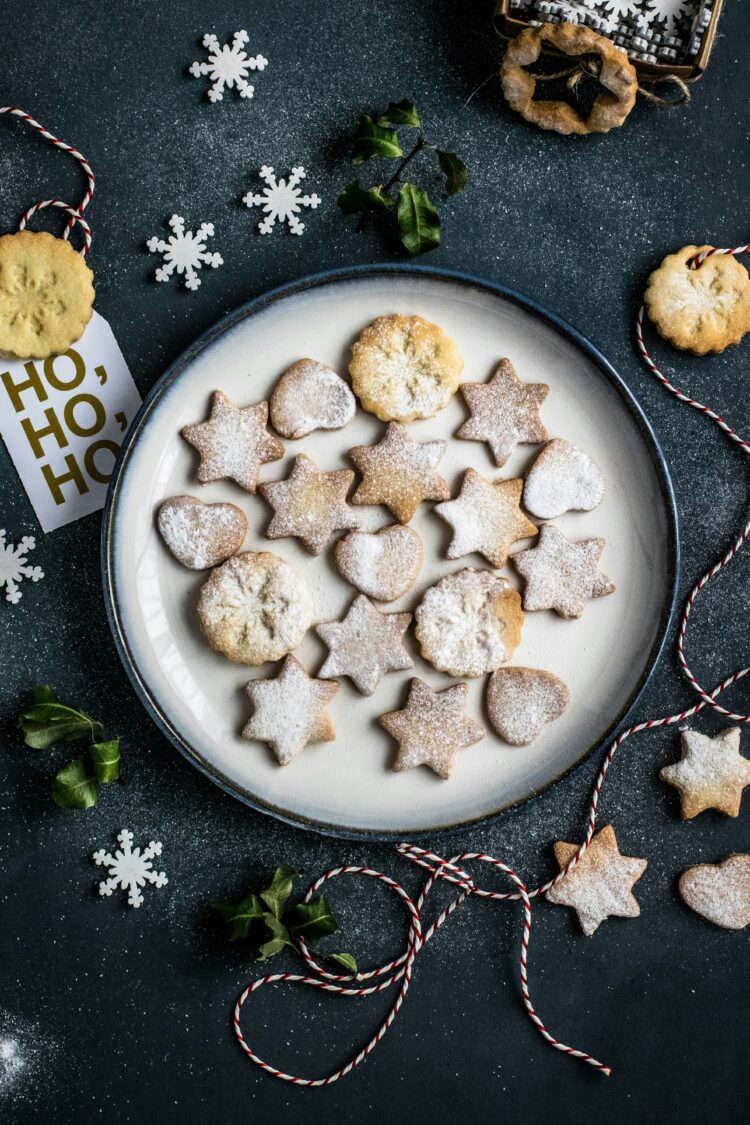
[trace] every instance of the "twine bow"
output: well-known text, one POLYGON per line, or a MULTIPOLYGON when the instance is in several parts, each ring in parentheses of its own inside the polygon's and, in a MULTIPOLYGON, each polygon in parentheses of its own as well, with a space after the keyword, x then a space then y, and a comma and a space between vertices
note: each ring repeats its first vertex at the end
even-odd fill
MULTIPOLYGON (((677 75, 670 74, 662 76, 655 76, 646 80, 644 84, 638 83, 637 91, 642 96, 656 104, 672 108, 676 108, 689 102, 692 96, 687 83, 677 75), (646 87, 667 84, 676 87, 677 93, 672 97, 658 95, 646 87)), ((565 78, 570 92, 575 92, 581 80, 586 77, 598 79, 601 71, 601 60, 593 58, 582 58, 573 65, 552 73, 535 75, 537 81, 542 82, 565 78)))

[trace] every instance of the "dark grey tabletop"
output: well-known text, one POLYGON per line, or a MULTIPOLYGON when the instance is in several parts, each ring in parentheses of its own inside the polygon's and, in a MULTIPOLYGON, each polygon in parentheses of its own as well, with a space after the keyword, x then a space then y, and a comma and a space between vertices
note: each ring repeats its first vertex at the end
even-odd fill
MULTIPOLYGON (((43 537, 4 449, 0 449, 0 523, 13 536, 37 533, 45 581, 27 588, 18 606, 0 605, 2 741, 0 987, 0 1115, 5 1122, 91 1122, 376 1121, 579 1121, 602 1114, 612 1122, 738 1120, 746 1115, 748 935, 713 928, 681 905, 674 888, 685 866, 750 849, 750 813, 735 821, 711 812, 684 824, 656 769, 678 753, 675 729, 637 736, 616 763, 603 797, 603 821, 614 822, 623 852, 650 859, 637 889, 641 918, 609 921, 589 940, 581 936, 572 912, 538 904, 529 973, 541 1014, 557 1035, 613 1064, 610 1081, 549 1049, 523 1014, 518 984, 519 908, 473 901, 463 906, 417 963, 413 986, 394 1027, 364 1067, 326 1091, 295 1090, 263 1074, 243 1058, 230 1026, 230 1004, 259 966, 218 936, 208 904, 256 885, 283 859, 313 876, 341 862, 369 863, 417 888, 421 877, 389 847, 339 842, 292 829, 244 808, 195 772, 155 730, 131 690, 113 648, 102 603, 97 515, 43 537), (61 812, 49 799, 49 780, 66 752, 23 749, 12 722, 27 688, 49 680, 122 736, 126 785, 109 787, 92 812, 61 812), (170 883, 136 912, 95 894, 97 873, 88 856, 127 824, 139 838, 162 840, 170 883)), ((233 3, 53 4, 30 0, 5 13, 1 100, 21 105, 88 156, 99 178, 91 211, 98 310, 111 322, 142 394, 188 343, 230 309, 273 285, 328 267, 388 258, 375 230, 357 237, 334 203, 348 177, 347 140, 358 113, 408 95, 415 99, 436 138, 459 151, 472 170, 471 188, 444 207, 444 243, 428 262, 491 277, 536 299, 576 325, 604 351, 638 396, 656 430, 671 468, 682 520, 684 592, 727 545, 744 518, 748 477, 741 452, 652 381, 633 353, 628 326, 644 277, 665 253, 693 240, 726 245, 748 236, 747 148, 750 108, 745 71, 750 28, 735 0, 729 0, 711 66, 688 108, 671 111, 640 102, 624 127, 605 138, 558 138, 528 126, 504 108, 493 77, 500 49, 489 27, 492 3, 410 0, 358 6, 339 1, 233 3), (300 240, 280 231, 261 239, 239 201, 262 163, 306 166, 322 202, 300 240), (213 220, 225 262, 195 293, 156 284, 144 241, 176 210, 191 223, 213 220), (243 26, 270 62, 249 105, 231 97, 213 106, 185 72, 206 29, 224 38, 243 26)), ((349 1001, 290 988, 262 993, 246 1011, 246 1029, 261 1053, 295 1073, 325 1074, 366 1041, 390 1003, 389 996, 349 1001)), ((533 883, 551 872, 550 841, 580 838, 596 762, 592 760, 532 803, 449 845, 484 849, 516 866, 533 883)), ((746 660, 750 556, 744 555, 701 598, 689 644, 697 671, 711 685, 746 660)), ((79 169, 8 118, 1 119, 2 228, 11 230, 25 206, 48 193, 78 197, 79 169)), ((331 896, 345 928, 340 944, 367 965, 401 951, 406 925, 396 906, 376 886, 338 883, 331 896)), ((702 361, 656 346, 669 374, 744 430, 750 429, 745 345, 702 361)), ((676 669, 671 641, 637 716, 661 715, 693 702, 676 669)), ((720 716, 702 715, 699 730, 721 730, 720 716)), ((738 687, 732 699, 747 710, 748 690, 738 687)), ((273 964, 295 970, 299 961, 283 955, 273 964)))

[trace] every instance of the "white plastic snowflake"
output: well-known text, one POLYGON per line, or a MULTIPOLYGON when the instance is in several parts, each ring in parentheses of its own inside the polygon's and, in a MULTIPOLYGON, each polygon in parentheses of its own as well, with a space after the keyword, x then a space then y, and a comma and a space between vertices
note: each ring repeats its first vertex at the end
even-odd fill
POLYGON ((246 81, 249 71, 263 71, 269 61, 260 54, 249 58, 243 48, 249 40, 247 32, 243 30, 234 33, 231 44, 220 45, 217 37, 209 33, 204 36, 201 44, 208 49, 209 59, 205 62, 193 62, 188 71, 194 77, 208 76, 213 83, 208 90, 208 98, 212 103, 222 100, 224 88, 231 89, 236 86, 240 98, 252 99, 254 92, 254 86, 246 81))
POLYGON ((163 254, 164 264, 155 271, 155 279, 159 282, 167 282, 174 272, 185 275, 185 287, 190 290, 196 290, 202 283, 196 272, 204 265, 215 268, 223 264, 223 259, 220 254, 208 251, 205 246, 205 240, 214 235, 214 227, 212 223, 203 223, 196 232, 186 231, 184 218, 175 214, 168 221, 173 233, 166 241, 156 235, 147 241, 148 251, 163 254))
POLYGON ((7 543, 7 534, 4 529, 0 529, 0 589, 5 585, 6 593, 6 600, 12 604, 16 604, 22 596, 18 586, 25 579, 29 579, 33 582, 37 582, 45 576, 41 567, 29 565, 26 558, 27 553, 36 547, 35 537, 24 536, 18 545, 7 543))
POLYGON ((143 896, 140 890, 147 882, 160 889, 168 883, 166 872, 154 872, 151 860, 162 852, 162 843, 151 841, 142 852, 138 847, 132 848, 134 838, 132 832, 124 828, 116 837, 121 847, 115 851, 114 857, 102 849, 94 853, 92 858, 97 865, 109 868, 110 874, 107 879, 99 883, 99 894, 108 897, 119 887, 128 891, 128 902, 130 906, 137 908, 143 903, 143 896))
POLYGON ((635 14, 636 6, 634 0, 606 0, 604 6, 610 21, 615 24, 622 20, 626 16, 635 14))
POLYGON ((647 14, 652 21, 665 22, 667 32, 671 34, 676 30, 678 20, 683 8, 692 11, 695 7, 687 0, 647 0, 647 14))
POLYGON ((317 208, 321 201, 317 194, 303 195, 297 186, 306 176, 304 167, 298 166, 293 168, 287 182, 283 177, 277 180, 272 167, 263 165, 258 176, 268 185, 260 194, 249 192, 242 198, 247 207, 260 206, 267 216, 258 225, 258 231, 262 234, 269 234, 277 223, 287 223, 291 232, 296 235, 301 235, 306 227, 297 217, 303 207, 317 208))

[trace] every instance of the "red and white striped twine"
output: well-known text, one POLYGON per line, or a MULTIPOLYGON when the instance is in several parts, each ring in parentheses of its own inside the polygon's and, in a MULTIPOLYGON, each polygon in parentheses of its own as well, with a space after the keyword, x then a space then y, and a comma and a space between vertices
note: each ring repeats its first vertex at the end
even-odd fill
MULTIPOLYGON (((633 724, 618 735, 606 754, 594 784, 584 840, 568 864, 557 875, 529 891, 515 871, 496 858, 481 852, 465 852, 448 859, 409 843, 398 844, 396 852, 430 872, 415 903, 401 885, 383 873, 365 867, 349 866, 331 869, 310 886, 303 901, 308 901, 331 879, 343 874, 370 876, 392 888, 406 905, 410 920, 405 952, 393 961, 357 975, 330 973, 314 960, 302 939, 299 948, 313 975, 282 973, 265 975, 248 985, 234 1007, 233 1022, 238 1041, 248 1057, 265 1071, 282 1080, 304 1087, 330 1086, 362 1063, 392 1025, 410 986, 414 960, 461 903, 473 895, 498 901, 519 900, 523 903, 523 927, 519 960, 522 999, 528 1015, 546 1041, 556 1049, 581 1060, 608 1076, 612 1069, 586 1053, 561 1043, 547 1029, 533 1006, 529 991, 527 969, 529 940, 531 931, 531 899, 551 889, 581 860, 594 835, 602 786, 616 752, 625 740, 638 732, 679 723, 709 706, 733 722, 750 723, 750 714, 734 713, 717 702, 718 696, 750 673, 748 666, 729 675, 710 692, 704 689, 694 675, 685 654, 686 631, 697 595, 735 557, 750 535, 750 520, 725 554, 692 588, 684 608, 677 639, 677 655, 680 668, 700 701, 676 714, 633 724), (401 988, 386 1019, 366 1046, 343 1067, 320 1079, 296 1077, 278 1069, 258 1057, 245 1040, 240 1025, 241 1010, 248 997, 264 985, 277 982, 295 982, 342 995, 363 997, 379 992, 401 981, 401 988), (476 860, 490 864, 512 880, 518 890, 501 893, 477 886, 462 864, 476 860), (458 886, 460 892, 426 930, 422 930, 422 909, 429 893, 439 878, 458 886), (361 981, 378 980, 375 984, 363 987, 361 981)), ((676 398, 709 417, 745 453, 750 454, 750 444, 738 435, 718 413, 674 387, 655 364, 645 346, 643 335, 644 307, 640 308, 635 321, 635 337, 640 354, 650 370, 676 398)), ((750 245, 726 249, 712 248, 698 255, 689 266, 697 269, 704 259, 715 254, 738 254, 750 250, 750 245)))
POLYGON ((43 200, 33 205, 24 213, 19 224, 19 230, 25 229, 29 219, 38 211, 50 207, 64 210, 69 216, 62 238, 68 239, 76 223, 81 227, 84 238, 84 246, 81 251, 84 256, 88 253, 91 243, 91 230, 82 213, 91 201, 95 187, 95 177, 87 160, 78 150, 53 135, 28 113, 16 106, 0 107, 0 114, 8 113, 17 116, 39 132, 41 136, 63 151, 68 153, 76 159, 86 175, 87 185, 78 208, 56 199, 43 200))

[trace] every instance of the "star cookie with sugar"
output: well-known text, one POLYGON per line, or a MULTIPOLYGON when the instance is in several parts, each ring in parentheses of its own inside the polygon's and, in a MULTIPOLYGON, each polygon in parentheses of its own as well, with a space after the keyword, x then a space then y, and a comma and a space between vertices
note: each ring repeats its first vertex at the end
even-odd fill
MULTIPOLYGON (((571 907, 577 912, 583 933, 589 937, 607 917, 611 916, 636 917, 640 915, 640 907, 632 892, 632 887, 646 869, 648 860, 620 855, 613 827, 607 825, 594 835, 588 848, 577 862, 563 878, 546 892, 546 898, 552 903, 571 907)), ((561 841, 554 843, 554 855, 562 871, 579 849, 579 845, 561 841)))
POLYGON ((692 730, 683 731, 681 738, 682 757, 680 761, 662 768, 659 775, 661 779, 678 790, 681 802, 681 815, 683 819, 689 819, 708 809, 714 809, 732 817, 738 817, 744 787, 750 785, 750 761, 740 754, 741 729, 737 726, 726 729, 713 738, 692 730))
POLYGON ((360 594, 355 599, 341 622, 332 622, 316 626, 316 630, 329 648, 329 654, 319 673, 323 677, 347 675, 363 695, 372 695, 386 672, 403 670, 413 666, 413 660, 403 644, 403 637, 412 619, 411 613, 384 613, 375 608, 366 596, 360 594))
POLYGON ((614 592, 616 586, 597 567, 606 540, 599 538, 575 542, 570 540, 551 524, 543 524, 539 529, 539 538, 536 547, 512 555, 513 563, 526 582, 523 598, 523 608, 527 611, 552 609, 565 618, 577 618, 582 615, 588 601, 614 592))
POLYGON ((327 711, 327 705, 339 690, 339 683, 312 678, 294 656, 287 654, 278 677, 251 681, 247 684, 246 691, 254 706, 254 713, 242 732, 242 738, 265 742, 271 747, 281 765, 286 765, 310 743, 328 742, 335 739, 335 733, 327 711))
POLYGON ((237 407, 221 390, 213 393, 210 417, 207 421, 187 426, 181 430, 182 436, 201 454, 197 476, 201 484, 229 478, 249 492, 256 492, 259 470, 264 463, 282 458, 285 447, 266 429, 268 418, 268 403, 263 401, 244 408, 237 407))
POLYGON ((319 555, 335 531, 359 527, 360 517, 349 508, 346 497, 354 478, 352 470, 320 471, 309 457, 301 453, 295 459, 291 473, 286 480, 270 482, 261 485, 259 491, 274 510, 274 516, 266 532, 267 538, 298 537, 313 555, 319 555))
POLYGON ((502 466, 512 453, 517 443, 539 443, 547 440, 548 434, 539 415, 539 411, 549 392, 549 385, 541 383, 524 383, 518 377, 511 361, 504 357, 499 363, 491 379, 485 383, 464 383, 459 388, 472 415, 457 431, 456 436, 461 439, 487 442, 497 465, 502 466))
POLYGON ((484 737, 485 730, 465 713, 468 686, 463 682, 438 692, 432 689, 417 676, 411 682, 406 708, 379 716, 379 721, 386 731, 397 741, 399 747, 393 769, 398 772, 424 764, 445 780, 451 776, 458 751, 475 744, 484 737))
POLYGON ((357 505, 385 504, 401 524, 408 523, 423 500, 446 500, 450 498, 450 490, 446 481, 437 473, 436 468, 448 444, 443 440, 415 442, 401 423, 390 422, 384 437, 376 445, 355 447, 349 451, 349 456, 363 476, 351 501, 357 505))
POLYGON ((480 553, 496 568, 505 564, 511 546, 516 540, 538 535, 538 528, 519 510, 523 484, 522 479, 502 480, 492 483, 470 468, 466 470, 459 495, 453 500, 438 504, 434 509, 436 514, 453 528, 454 535, 446 553, 448 558, 455 559, 474 552, 480 553))

